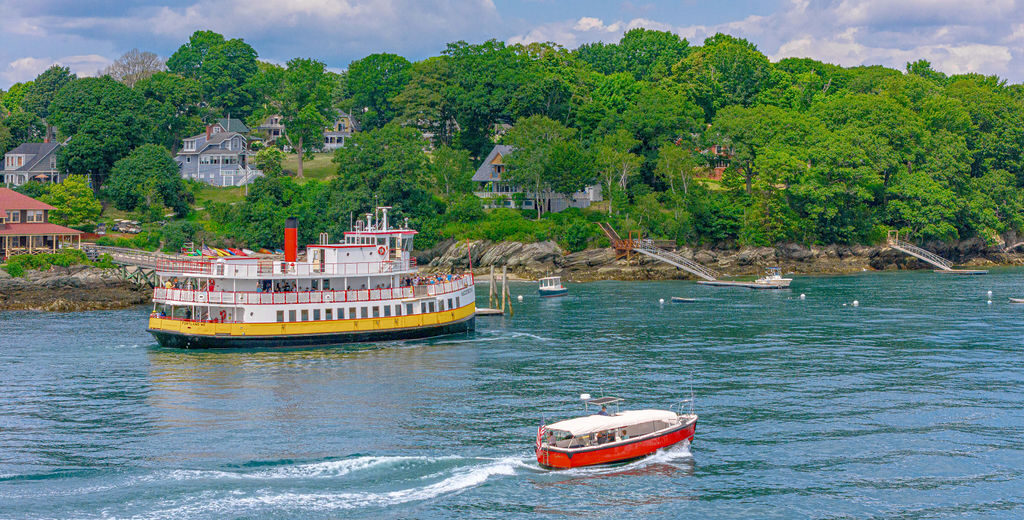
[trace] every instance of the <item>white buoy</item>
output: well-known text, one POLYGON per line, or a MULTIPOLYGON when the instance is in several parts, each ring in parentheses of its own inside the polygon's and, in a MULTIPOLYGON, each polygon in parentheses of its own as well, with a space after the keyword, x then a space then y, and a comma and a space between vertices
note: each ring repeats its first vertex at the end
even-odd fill
POLYGON ((582 400, 586 400, 591 399, 591 394, 587 393, 584 393, 580 395, 580 399, 582 400))
POLYGON ((522 295, 518 295, 517 300, 520 302, 524 301, 523 300, 523 296, 522 295))
POLYGON ((842 306, 847 306, 847 304, 845 303, 843 303, 842 306))
POLYGON ((992 304, 992 300, 987 300, 987 304, 990 305, 992 304))
POLYGON ((806 298, 806 295, 802 293, 800 296, 800 299, 803 300, 806 298))
POLYGON ((659 298, 659 304, 662 305, 663 305, 665 301, 662 297, 660 300, 659 298))
POLYGON ((988 292, 987 290, 987 295, 990 299, 993 294, 994 293, 990 290, 988 292))
POLYGON ((854 300, 852 303, 852 305, 856 307, 859 306, 859 302, 858 300, 854 300))

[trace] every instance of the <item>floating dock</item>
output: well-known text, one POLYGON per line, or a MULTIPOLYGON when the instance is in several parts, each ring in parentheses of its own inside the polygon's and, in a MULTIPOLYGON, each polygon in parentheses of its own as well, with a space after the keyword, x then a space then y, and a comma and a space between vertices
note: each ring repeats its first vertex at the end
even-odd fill
POLYGON ((754 289, 782 289, 785 287, 775 284, 770 284, 753 282, 737 281, 711 280, 705 280, 703 281, 697 281, 698 284, 712 286, 740 287, 754 289))
POLYGON ((980 270, 958 269, 936 269, 932 272, 943 274, 964 275, 981 275, 989 273, 987 270, 980 270))
POLYGON ((504 313, 501 309, 489 308, 483 308, 477 307, 475 313, 476 316, 497 316, 504 315, 504 313))

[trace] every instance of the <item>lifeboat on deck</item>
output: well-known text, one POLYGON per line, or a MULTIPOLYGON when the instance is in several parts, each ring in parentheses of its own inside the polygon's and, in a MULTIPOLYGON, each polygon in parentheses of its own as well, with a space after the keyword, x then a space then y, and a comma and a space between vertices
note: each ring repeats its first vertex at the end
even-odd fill
MULTIPOLYGON (((685 441, 693 441, 697 417, 692 411, 692 400, 687 400, 691 405, 690 413, 678 413, 668 410, 632 410, 613 413, 588 415, 541 426, 538 431, 535 451, 538 463, 544 467, 562 469, 621 462, 648 456, 660 449, 685 441)), ((583 397, 587 404, 602 407, 618 403, 623 399, 612 397, 590 398, 585 393, 583 397)))

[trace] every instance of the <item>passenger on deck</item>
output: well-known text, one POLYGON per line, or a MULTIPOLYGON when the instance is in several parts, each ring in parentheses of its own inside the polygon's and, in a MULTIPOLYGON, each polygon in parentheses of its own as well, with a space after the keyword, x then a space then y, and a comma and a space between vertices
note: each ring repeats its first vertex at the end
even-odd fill
POLYGON ((602 404, 600 412, 596 415, 608 416, 610 415, 607 411, 606 406, 602 404))

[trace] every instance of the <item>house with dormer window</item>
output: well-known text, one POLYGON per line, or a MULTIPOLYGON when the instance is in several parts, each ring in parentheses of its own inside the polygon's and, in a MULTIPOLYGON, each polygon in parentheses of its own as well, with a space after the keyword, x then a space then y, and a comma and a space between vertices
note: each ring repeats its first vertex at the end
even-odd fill
POLYGON ((54 183, 62 182, 66 175, 60 172, 57 167, 57 154, 60 148, 58 143, 43 142, 39 143, 24 143, 5 154, 0 175, 0 181, 9 186, 19 186, 31 180, 54 183))
POLYGON ((247 184, 262 175, 261 171, 248 167, 248 138, 241 133, 226 130, 224 125, 218 123, 207 126, 205 133, 185 138, 182 146, 175 158, 182 176, 185 180, 195 180, 216 186, 241 186, 247 184))
MULTIPOLYGON (((484 160, 471 179, 478 186, 474 194, 484 200, 485 207, 504 207, 524 209, 535 209, 533 193, 524 190, 519 186, 504 179, 507 170, 506 159, 515 149, 510 145, 496 145, 484 160)), ((570 207, 587 208, 593 203, 601 201, 601 185, 595 184, 586 187, 568 197, 562 193, 546 192, 541 198, 546 206, 543 212, 559 212, 570 207)))
POLYGON ((56 208, 7 188, 0 188, 0 260, 18 254, 50 253, 62 248, 79 248, 81 243, 81 231, 54 224, 49 222, 49 213, 56 208))

